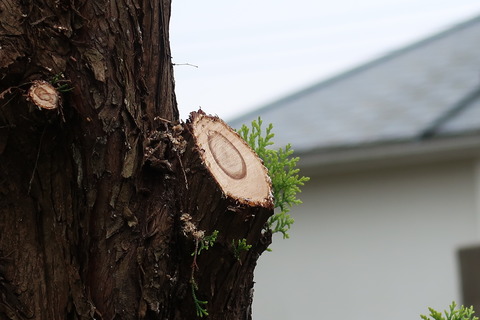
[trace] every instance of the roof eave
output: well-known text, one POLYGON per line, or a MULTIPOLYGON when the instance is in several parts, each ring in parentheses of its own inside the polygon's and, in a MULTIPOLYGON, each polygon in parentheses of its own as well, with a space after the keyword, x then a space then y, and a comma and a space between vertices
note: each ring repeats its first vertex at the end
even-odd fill
POLYGON ((475 134, 452 136, 445 136, 424 140, 418 140, 400 141, 385 143, 364 145, 331 149, 320 149, 307 152, 297 153, 300 158, 299 166, 302 168, 302 173, 309 175, 362 170, 368 170, 374 168, 387 167, 454 160, 469 159, 480 157, 480 132, 475 134))

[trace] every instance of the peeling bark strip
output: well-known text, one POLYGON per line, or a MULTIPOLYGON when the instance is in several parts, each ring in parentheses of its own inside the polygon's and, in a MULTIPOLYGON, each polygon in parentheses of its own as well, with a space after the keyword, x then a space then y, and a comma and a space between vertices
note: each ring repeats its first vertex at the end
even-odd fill
POLYGON ((152 1, 148 0, 36 1, 0 0, 0 319, 70 320, 89 319, 196 319, 196 314, 191 292, 192 256, 196 243, 183 234, 181 217, 188 213, 197 230, 209 235, 218 230, 217 240, 211 248, 202 252, 196 260, 195 279, 198 299, 207 301, 208 319, 243 320, 251 319, 253 272, 258 256, 269 246, 271 235, 262 229, 273 210, 269 180, 260 161, 235 133, 219 119, 196 112, 188 124, 179 124, 176 104, 168 35, 170 0, 152 1), (52 87, 47 81, 59 77, 71 87, 67 93, 57 84, 52 87), (243 240, 252 248, 239 254, 231 246, 243 240), (40 108, 62 110, 62 112, 47 112, 34 107, 27 97, 40 108))

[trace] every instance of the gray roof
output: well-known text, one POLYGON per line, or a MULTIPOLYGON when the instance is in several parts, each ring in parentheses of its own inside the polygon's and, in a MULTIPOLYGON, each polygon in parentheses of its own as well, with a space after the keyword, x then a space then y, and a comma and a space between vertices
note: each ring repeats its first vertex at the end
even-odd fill
POLYGON ((317 84, 279 100, 231 121, 230 125, 237 128, 244 123, 248 123, 260 116, 265 123, 274 123, 275 141, 279 146, 291 143, 297 153, 302 154, 335 148, 350 148, 365 145, 388 144, 434 138, 447 135, 458 135, 480 131, 480 16, 431 37, 330 79, 317 84))

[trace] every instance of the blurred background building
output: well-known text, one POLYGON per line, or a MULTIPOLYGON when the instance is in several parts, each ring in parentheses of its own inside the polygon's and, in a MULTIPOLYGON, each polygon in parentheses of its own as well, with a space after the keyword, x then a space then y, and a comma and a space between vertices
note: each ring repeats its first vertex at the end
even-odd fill
MULTIPOLYGON (((254 305, 254 320, 321 319, 385 319, 394 320, 419 319, 419 314, 428 313, 427 306, 444 310, 452 301, 474 303, 475 296, 461 295, 466 286, 474 293, 476 285, 466 267, 460 268, 459 249, 473 247, 480 243, 480 21, 479 17, 284 98, 230 122, 234 128, 250 122, 260 116, 266 124, 273 123, 276 143, 279 147, 291 142, 300 158, 301 173, 311 177, 300 196, 304 204, 293 209, 294 222, 290 240, 275 239, 272 252, 261 257, 257 268, 254 305)), ((463 250, 463 261, 475 260, 475 251, 463 250)))

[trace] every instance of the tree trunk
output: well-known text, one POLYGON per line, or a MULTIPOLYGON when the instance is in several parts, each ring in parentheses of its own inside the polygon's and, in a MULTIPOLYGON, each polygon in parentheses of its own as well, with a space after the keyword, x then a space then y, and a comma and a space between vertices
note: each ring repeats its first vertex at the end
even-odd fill
POLYGON ((170 1, 124 0, 46 0, 42 1, 0 0, 0 319, 193 319, 208 312, 208 319, 250 319, 254 268, 259 255, 269 246, 271 235, 263 226, 273 211, 269 180, 260 161, 232 130, 220 120, 201 113, 192 113, 189 123, 179 123, 174 92, 173 75, 168 38, 170 1), (217 239, 213 244, 209 235, 217 233, 217 239), (243 242, 252 246, 248 249, 239 245, 243 242))

